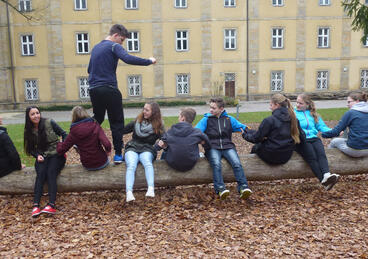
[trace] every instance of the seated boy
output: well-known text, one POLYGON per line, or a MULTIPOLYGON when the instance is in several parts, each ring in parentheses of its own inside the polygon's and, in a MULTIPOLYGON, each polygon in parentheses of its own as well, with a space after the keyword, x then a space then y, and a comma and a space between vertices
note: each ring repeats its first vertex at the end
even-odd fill
POLYGON ((198 123, 195 127, 199 129, 209 137, 211 145, 211 149, 206 152, 206 156, 208 159, 213 171, 213 177, 215 192, 219 195, 220 199, 226 199, 230 192, 225 187, 222 174, 222 169, 221 158, 223 157, 231 164, 238 186, 238 191, 240 194, 240 198, 247 199, 252 193, 248 186, 247 180, 245 176, 244 171, 233 142, 232 141, 232 132, 240 132, 242 128, 244 131, 247 127, 231 116, 228 115, 224 109, 225 104, 222 98, 214 98, 210 100, 210 113, 206 113, 202 119, 198 123))
POLYGON ((162 155, 161 159, 165 159, 169 166, 179 171, 185 172, 192 169, 196 163, 199 157, 199 151, 198 144, 203 144, 205 149, 210 149, 209 138, 199 130, 192 127, 192 123, 194 120, 197 112, 191 108, 186 108, 181 110, 178 118, 179 122, 171 127, 163 136, 160 141, 156 145, 156 149, 160 150, 162 147, 165 150, 162 155))

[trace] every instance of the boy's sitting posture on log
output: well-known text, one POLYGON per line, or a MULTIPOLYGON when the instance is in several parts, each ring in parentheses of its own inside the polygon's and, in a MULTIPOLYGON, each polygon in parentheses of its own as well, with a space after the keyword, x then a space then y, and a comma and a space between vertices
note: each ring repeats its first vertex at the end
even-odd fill
POLYGON ((208 159, 213 171, 213 177, 215 192, 219 195, 220 199, 225 199, 229 194, 229 190, 226 189, 223 178, 221 159, 223 156, 230 164, 232 166, 235 177, 238 184, 238 191, 240 194, 240 198, 246 199, 250 196, 252 192, 249 188, 244 172, 243 168, 236 150, 235 145, 232 141, 232 132, 239 132, 246 129, 246 126, 231 116, 228 115, 224 109, 224 100, 221 98, 214 98, 210 100, 210 113, 206 113, 196 126, 209 137, 211 145, 211 149, 206 152, 206 156, 208 159))
POLYGON ((199 157, 199 151, 198 144, 202 144, 206 150, 210 148, 210 143, 208 137, 199 130, 192 127, 192 123, 194 120, 197 112, 191 108, 186 108, 181 110, 178 118, 179 122, 171 127, 163 136, 160 141, 156 145, 156 149, 164 149, 161 159, 165 159, 169 166, 179 171, 185 172, 192 169, 196 163, 199 157))

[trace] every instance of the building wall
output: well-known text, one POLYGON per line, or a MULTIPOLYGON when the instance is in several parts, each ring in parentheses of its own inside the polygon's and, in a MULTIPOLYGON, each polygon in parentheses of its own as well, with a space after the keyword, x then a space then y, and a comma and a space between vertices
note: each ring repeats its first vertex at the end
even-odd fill
MULTIPOLYGON (((271 0, 248 1, 244 0, 236 0, 236 7, 224 7, 224 1, 203 0, 199 1, 187 0, 187 8, 174 8, 174 0, 140 0, 138 10, 126 10, 122 0, 87 1, 87 9, 82 11, 75 10, 74 1, 40 0, 32 0, 33 11, 24 13, 36 18, 29 21, 13 10, 9 11, 14 73, 15 88, 13 89, 5 4, 0 1, 0 103, 3 107, 16 101, 20 105, 27 105, 24 86, 25 80, 35 79, 38 85, 39 99, 33 102, 48 104, 88 101, 80 98, 78 78, 88 77, 87 69, 92 47, 105 38, 111 25, 117 23, 123 24, 131 31, 138 31, 140 35, 140 51, 131 54, 145 58, 152 56, 157 58, 158 63, 153 66, 144 67, 132 66, 119 62, 117 73, 119 87, 125 101, 141 101, 146 98, 172 99, 189 98, 208 98, 220 84, 223 95, 226 73, 235 73, 235 96, 242 99, 264 98, 271 94, 271 71, 283 71, 283 93, 296 94, 303 91, 323 94, 359 89, 361 69, 367 69, 368 49, 360 42, 361 32, 351 32, 351 20, 345 16, 339 1, 333 1, 327 6, 319 6, 317 1, 294 0, 296 1, 284 1, 284 6, 274 7, 271 0), (35 55, 22 57, 20 36, 30 34, 34 36, 35 55), (176 51, 175 34, 177 30, 187 30, 189 34, 189 51, 176 51), (132 75, 139 75, 141 79, 141 95, 134 97, 128 95, 128 77, 132 75), (330 44, 328 48, 317 48, 318 27, 330 27, 330 44), (89 53, 77 54, 76 33, 89 33, 89 53), (176 74, 189 74, 189 94, 178 94, 176 87, 176 74), (224 50, 224 29, 236 29, 236 46, 234 50, 224 50), (282 28, 284 33, 283 47, 278 49, 272 48, 272 28, 282 28), (328 90, 317 90, 317 72, 321 70, 328 71, 328 90)), ((16 6, 18 1, 11 0, 16 6)))

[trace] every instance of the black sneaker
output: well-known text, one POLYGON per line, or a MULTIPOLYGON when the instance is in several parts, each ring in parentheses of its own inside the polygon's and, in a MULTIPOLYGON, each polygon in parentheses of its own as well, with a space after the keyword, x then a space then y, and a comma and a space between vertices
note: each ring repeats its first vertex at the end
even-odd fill
POLYGON ((339 175, 337 174, 331 174, 327 175, 327 177, 324 177, 323 181, 321 183, 327 191, 331 190, 338 181, 339 177, 339 175))

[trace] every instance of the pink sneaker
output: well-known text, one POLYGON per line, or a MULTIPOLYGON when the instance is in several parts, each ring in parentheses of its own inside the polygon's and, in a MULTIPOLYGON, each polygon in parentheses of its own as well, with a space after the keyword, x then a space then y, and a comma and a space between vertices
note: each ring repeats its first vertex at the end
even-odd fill
POLYGON ((56 213, 56 209, 49 205, 48 205, 43 209, 42 209, 41 213, 54 214, 56 213))
POLYGON ((39 207, 33 207, 32 214, 32 218, 34 218, 38 217, 41 213, 41 211, 39 207))

